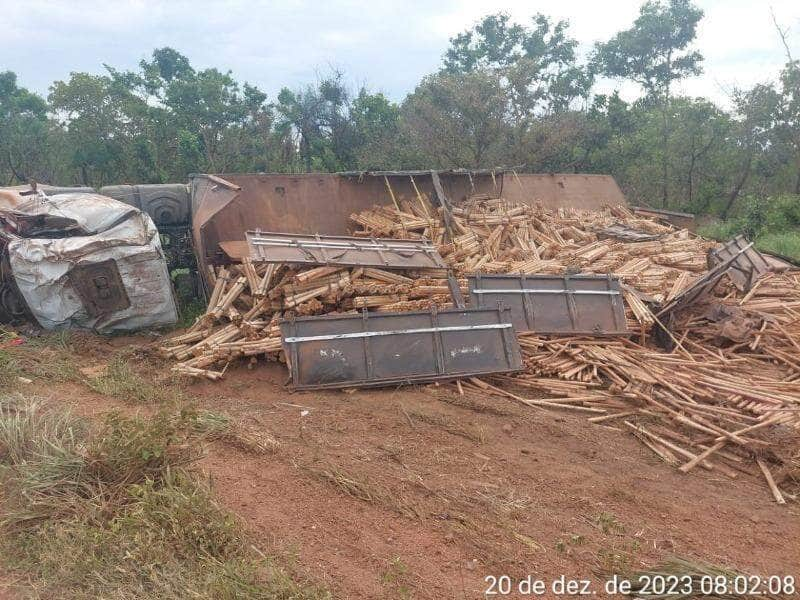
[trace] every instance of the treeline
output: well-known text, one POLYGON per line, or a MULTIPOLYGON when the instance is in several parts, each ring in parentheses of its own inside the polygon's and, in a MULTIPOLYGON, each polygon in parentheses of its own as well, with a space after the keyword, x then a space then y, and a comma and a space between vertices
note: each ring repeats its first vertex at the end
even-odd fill
POLYGON ((800 61, 792 58, 782 30, 776 25, 776 34, 785 44, 787 61, 779 79, 733 92, 729 111, 706 99, 675 95, 678 82, 702 72, 703 56, 693 45, 703 12, 687 0, 646 1, 632 27, 595 46, 587 60, 581 60, 567 23, 536 14, 529 24, 513 23, 506 14, 489 15, 473 28, 452 38, 440 70, 427 76, 399 104, 366 89, 352 90, 341 73, 334 72, 301 89, 284 89, 274 98, 216 68, 199 70, 173 48, 159 48, 134 71, 121 71, 106 65, 104 74, 72 73, 68 80, 54 82, 46 99, 23 88, 13 72, 0 73, 0 182, 4 185, 34 180, 64 184, 154 183, 186 180, 187 173, 248 171, 295 172, 361 169, 518 166, 522 172, 607 172, 615 176, 631 200, 655 206, 725 216, 740 209, 745 197, 765 198, 800 193, 800 61), (638 83, 642 97, 627 103, 617 94, 595 94, 595 83, 599 76, 638 83))

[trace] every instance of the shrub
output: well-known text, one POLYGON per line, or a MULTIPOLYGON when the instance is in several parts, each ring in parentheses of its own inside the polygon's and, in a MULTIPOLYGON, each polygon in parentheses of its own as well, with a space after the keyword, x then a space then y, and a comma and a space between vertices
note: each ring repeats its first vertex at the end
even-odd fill
POLYGON ((756 247, 764 251, 776 253, 800 261, 800 196, 790 195, 761 198, 753 196, 744 197, 735 214, 727 221, 713 221, 704 225, 697 232, 706 237, 723 241, 741 233, 756 242, 756 247))

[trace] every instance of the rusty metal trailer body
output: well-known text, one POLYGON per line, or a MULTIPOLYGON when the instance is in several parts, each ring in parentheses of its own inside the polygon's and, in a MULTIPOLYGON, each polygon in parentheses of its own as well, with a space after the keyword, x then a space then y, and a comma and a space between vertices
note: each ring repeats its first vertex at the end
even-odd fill
MULTIPOLYGON (((329 235, 348 235, 352 227, 349 215, 380 205, 391 205, 390 189, 396 201, 416 200, 418 192, 435 201, 436 193, 430 171, 409 171, 405 172, 387 172, 331 174, 251 174, 193 175, 190 183, 192 200, 193 234, 196 255, 201 266, 239 260, 248 253, 244 232, 258 228, 264 231, 329 235)), ((451 202, 458 204, 473 194, 486 194, 494 197, 502 195, 503 179, 502 172, 479 171, 446 171, 438 173, 443 191, 451 202)))
POLYGON ((544 175, 517 174, 506 170, 451 170, 433 171, 388 171, 293 174, 194 174, 190 181, 192 228, 194 247, 201 273, 207 275, 207 265, 239 260, 249 254, 244 232, 258 228, 264 231, 342 236, 349 234, 352 228, 349 215, 380 205, 415 201, 420 193, 436 204, 458 206, 472 195, 483 195, 552 208, 562 206, 597 210, 604 205, 627 204, 612 176, 578 174, 544 175))

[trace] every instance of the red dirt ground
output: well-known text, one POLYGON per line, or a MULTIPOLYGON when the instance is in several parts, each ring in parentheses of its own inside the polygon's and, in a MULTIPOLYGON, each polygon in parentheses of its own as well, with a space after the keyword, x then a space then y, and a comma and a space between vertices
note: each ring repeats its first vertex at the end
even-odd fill
MULTIPOLYGON (((497 397, 461 396, 451 385, 373 391, 290 393, 283 386, 287 373, 280 364, 261 364, 256 369, 231 368, 223 381, 181 383, 195 407, 227 413, 248 429, 268 432, 280 442, 276 452, 266 455, 252 454, 220 441, 212 444, 199 466, 207 473, 222 503, 240 516, 261 550, 279 555, 296 575, 324 584, 339 598, 482 598, 487 575, 519 577, 590 579, 600 598, 604 571, 640 569, 673 554, 760 574, 800 576, 800 510, 796 503, 778 507, 761 481, 744 475, 736 480, 701 470, 684 475, 662 463, 628 433, 587 422, 581 415, 537 410, 497 397)), ((114 407, 133 407, 94 393, 78 382, 43 386, 36 382, 32 387, 63 398, 83 414, 97 414, 114 407)), ((144 340, 119 338, 78 344, 77 358, 85 364, 107 361, 116 349, 144 340)), ((141 367, 148 377, 162 377, 168 367, 141 367)))

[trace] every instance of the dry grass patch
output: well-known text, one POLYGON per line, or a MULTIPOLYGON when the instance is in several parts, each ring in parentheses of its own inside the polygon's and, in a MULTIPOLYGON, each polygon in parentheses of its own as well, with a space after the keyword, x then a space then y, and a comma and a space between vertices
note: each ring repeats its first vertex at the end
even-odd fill
POLYGON ((17 397, 0 397, 0 562, 7 569, 28 580, 36 597, 142 599, 190 597, 207 599, 274 598, 284 599, 329 598, 328 592, 294 582, 273 560, 254 551, 235 518, 216 503, 207 487, 187 466, 200 455, 195 431, 184 418, 163 412, 150 419, 132 418, 112 414, 97 427, 46 404, 17 397))
POLYGON ((94 376, 86 377, 84 381, 89 388, 97 393, 131 403, 153 405, 153 404, 176 405, 184 398, 183 390, 177 379, 157 373, 151 375, 143 374, 132 366, 140 360, 130 353, 124 352, 114 356, 107 366, 94 376))
POLYGON ((516 415, 515 412, 498 407, 498 398, 494 397, 488 401, 480 401, 467 395, 462 395, 458 393, 442 393, 437 395, 437 399, 447 404, 478 413, 504 417, 516 415))
POLYGON ((216 411, 184 409, 181 416, 192 428, 196 432, 211 441, 219 441, 252 454, 272 454, 281 446, 278 440, 268 432, 241 424, 228 415, 216 411))
POLYGON ((437 414, 413 410, 405 412, 412 422, 419 421, 438 428, 442 429, 450 434, 467 439, 478 444, 484 444, 486 435, 483 427, 475 427, 471 428, 465 427, 459 423, 454 419, 437 414))
POLYGON ((423 515, 414 503, 398 490, 391 490, 381 485, 371 481, 369 475, 359 475, 349 472, 341 467, 330 463, 320 467, 300 467, 315 478, 333 485, 339 492, 370 504, 385 507, 400 515, 415 519, 422 519, 423 515))

